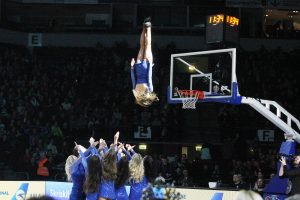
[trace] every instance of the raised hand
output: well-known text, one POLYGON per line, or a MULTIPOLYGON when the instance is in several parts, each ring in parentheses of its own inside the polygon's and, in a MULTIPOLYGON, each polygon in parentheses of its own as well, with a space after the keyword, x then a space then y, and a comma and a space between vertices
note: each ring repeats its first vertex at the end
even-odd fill
POLYGON ((112 149, 114 149, 116 145, 117 144, 111 144, 110 147, 112 149))
POLYGON ((118 145, 119 143, 118 148, 118 153, 122 153, 124 146, 124 144, 119 142, 118 145))
POLYGON ((279 160, 284 167, 286 164, 286 158, 282 156, 281 157, 279 160))
POLYGON ((129 151, 134 150, 132 149, 136 146, 135 145, 131 146, 130 144, 126 144, 127 151, 129 151))
POLYGON ((117 145, 118 143, 119 135, 119 131, 115 133, 117 134, 114 135, 114 144, 117 145))
POLYGON ((93 144, 94 148, 95 147, 99 144, 99 141, 95 141, 93 144))
POLYGON ((105 141, 105 139, 104 141, 101 137, 100 139, 99 142, 99 148, 100 150, 104 149, 107 145, 105 141))
POLYGON ((79 144, 78 146, 77 142, 74 141, 75 145, 75 149, 79 152, 79 144))
POLYGON ((95 142, 95 140, 92 136, 89 140, 90 146, 93 146, 94 142, 95 142))
POLYGON ((79 154, 79 150, 80 151, 84 152, 86 150, 82 145, 78 145, 74 140, 75 146, 75 147, 79 154))
POLYGON ((136 59, 132 58, 130 63, 131 67, 132 70, 134 68, 135 60, 136 59))

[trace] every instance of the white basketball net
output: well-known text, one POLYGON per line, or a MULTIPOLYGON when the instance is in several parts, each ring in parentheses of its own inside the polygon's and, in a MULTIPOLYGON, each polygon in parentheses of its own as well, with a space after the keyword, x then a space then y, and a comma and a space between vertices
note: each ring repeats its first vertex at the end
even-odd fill
POLYGON ((196 109, 196 107, 195 105, 198 99, 201 92, 202 91, 190 90, 177 90, 178 95, 179 95, 181 100, 182 100, 183 105, 182 106, 183 109, 196 109))

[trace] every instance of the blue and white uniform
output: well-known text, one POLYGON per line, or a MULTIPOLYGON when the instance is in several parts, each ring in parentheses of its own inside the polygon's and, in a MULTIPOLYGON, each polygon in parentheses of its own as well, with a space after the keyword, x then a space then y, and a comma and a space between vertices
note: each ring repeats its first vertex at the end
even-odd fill
MULTIPOLYGON (((89 148, 84 154, 84 156, 81 152, 81 157, 83 158, 82 161, 86 164, 82 166, 86 166, 87 166, 87 160, 91 157, 91 156, 96 155, 100 157, 100 156, 96 148, 94 147, 89 147, 89 148)), ((99 196, 99 192, 95 192, 91 193, 87 193, 86 196, 86 200, 99 200, 97 199, 101 196, 99 196)), ((85 169, 85 176, 87 176, 88 169, 87 168, 87 167, 85 169)), ((100 188, 100 183, 99 185, 99 190, 100 188)))
POLYGON ((116 197, 114 183, 115 182, 111 180, 107 181, 102 179, 102 180, 100 184, 99 193, 100 191, 99 197, 110 199, 115 199, 116 197))
POLYGON ((85 157, 91 152, 92 148, 93 147, 89 147, 84 153, 80 151, 80 156, 72 165, 70 169, 71 171, 71 175, 73 184, 69 198, 71 200, 83 200, 85 199, 85 195, 83 191, 83 184, 84 184, 87 171, 87 166, 86 159, 85 157))
POLYGON ((144 175, 143 178, 141 182, 137 182, 131 181, 130 185, 131 185, 130 189, 130 193, 129 198, 131 200, 139 200, 143 197, 142 196, 143 189, 147 187, 148 185, 148 181, 146 177, 144 175))
POLYGON ((85 172, 84 168, 82 164, 78 162, 74 167, 74 171, 72 172, 71 173, 72 180, 73 184, 69 198, 71 200, 83 200, 85 199, 85 195, 83 191, 83 185, 85 181, 85 172))
POLYGON ((93 192, 95 193, 90 193, 86 194, 86 200, 98 200, 99 198, 99 193, 97 192, 93 192))
POLYGON ((153 64, 149 62, 150 61, 143 59, 145 60, 140 61, 140 60, 135 63, 133 68, 131 70, 131 74, 132 86, 134 90, 136 86, 138 84, 147 84, 149 93, 150 92, 153 92, 152 73, 153 64))
MULTIPOLYGON (((129 197, 126 190, 125 185, 125 184, 121 186, 117 188, 118 187, 115 187, 116 195, 116 200, 129 200, 129 197)), ((128 161, 132 160, 131 159, 131 156, 129 152, 125 150, 123 150, 123 152, 126 156, 128 161)), ((119 153, 118 156, 118 162, 121 158, 120 154, 119 153)))
MULTIPOLYGON (((138 182, 132 181, 134 180, 129 181, 130 187, 131 185, 130 189, 129 200, 134 200, 141 199, 142 197, 143 189, 147 187, 149 182, 148 181, 146 177, 147 176, 143 176, 142 181, 138 182)), ((135 153, 135 151, 133 150, 131 150, 133 156, 135 153)), ((130 154, 129 155, 130 157, 130 154)))
MULTIPOLYGON (((115 199, 116 197, 115 191, 114 182, 113 180, 103 180, 102 178, 99 188, 99 197, 110 199, 115 199)), ((105 154, 109 150, 106 146, 106 149, 105 147, 103 151, 105 154)), ((117 150, 117 147, 115 147, 115 150, 117 150)))
POLYGON ((120 186, 119 188, 115 188, 116 194, 116 200, 128 200, 129 198, 126 190, 125 185, 120 186))

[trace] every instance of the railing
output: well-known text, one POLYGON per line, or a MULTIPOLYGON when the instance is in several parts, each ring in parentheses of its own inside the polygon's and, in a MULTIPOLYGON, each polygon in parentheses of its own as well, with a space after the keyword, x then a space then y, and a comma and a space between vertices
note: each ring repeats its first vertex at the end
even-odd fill
POLYGON ((243 97, 242 99, 242 103, 250 105, 252 107, 269 120, 279 128, 286 134, 292 136, 299 144, 300 142, 300 134, 299 136, 300 125, 299 121, 292 115, 282 107, 276 102, 267 100, 250 98, 251 97, 243 97), (293 126, 293 122, 296 126, 297 127, 293 126))

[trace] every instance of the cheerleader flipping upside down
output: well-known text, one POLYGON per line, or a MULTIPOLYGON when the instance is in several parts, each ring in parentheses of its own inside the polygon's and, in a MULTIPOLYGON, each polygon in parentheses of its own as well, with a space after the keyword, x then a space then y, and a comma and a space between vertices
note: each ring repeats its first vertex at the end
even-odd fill
POLYGON ((131 75, 133 90, 132 90, 136 100, 136 103, 143 107, 147 107, 151 105, 154 101, 158 101, 158 97, 156 95, 153 91, 152 76, 153 58, 151 46, 151 21, 150 17, 145 19, 143 26, 143 30, 140 37, 140 47, 138 55, 136 60, 132 57, 131 64, 131 75))

